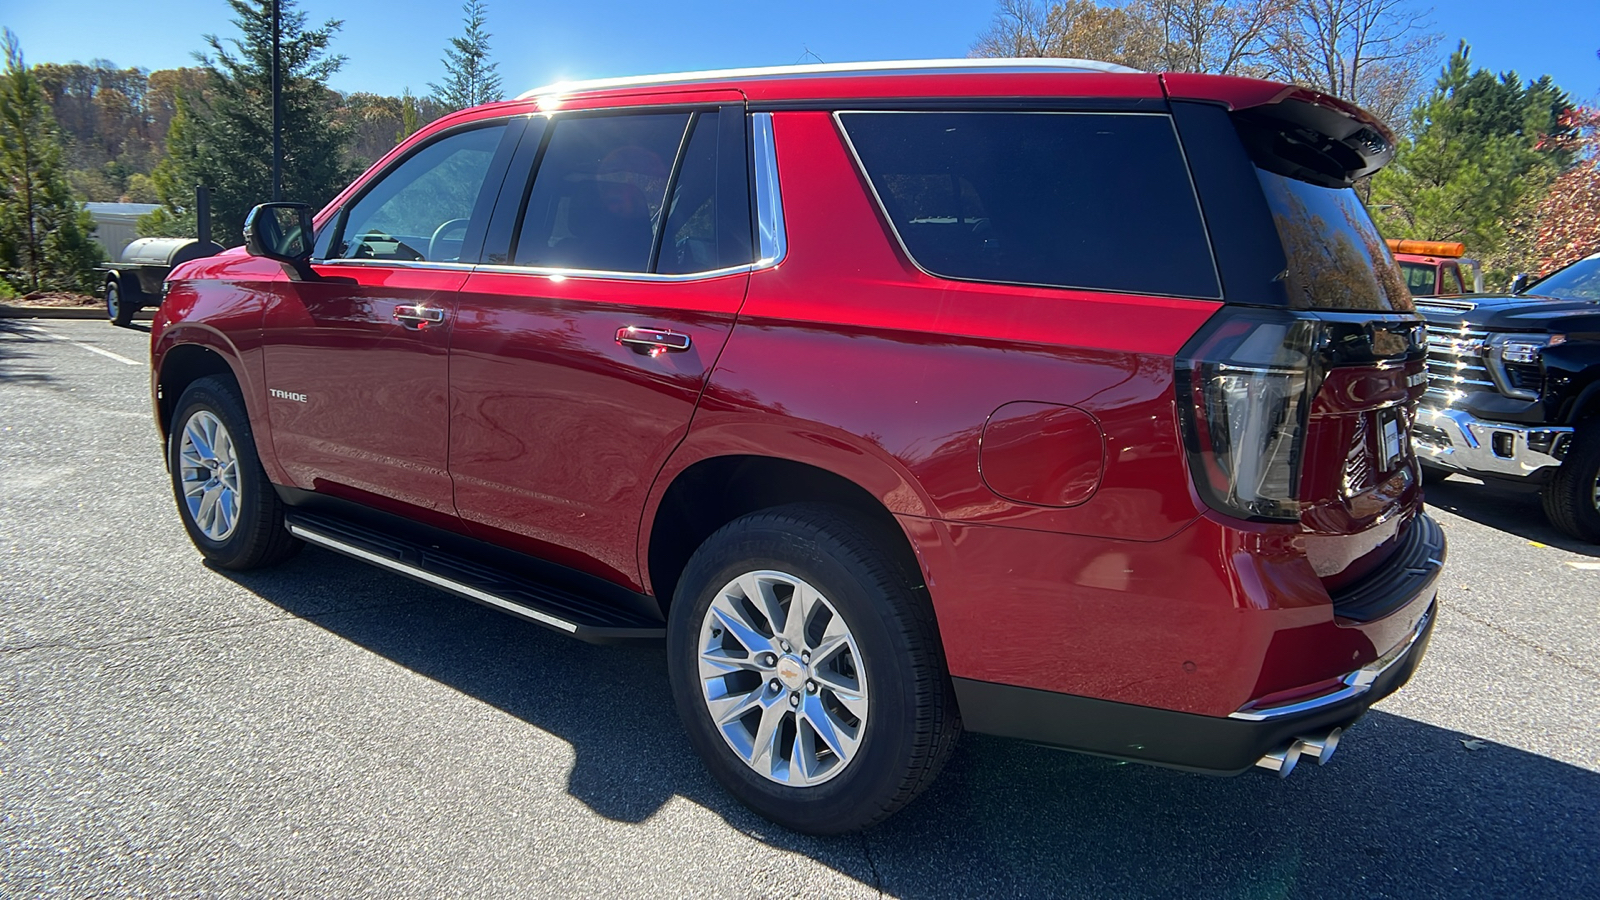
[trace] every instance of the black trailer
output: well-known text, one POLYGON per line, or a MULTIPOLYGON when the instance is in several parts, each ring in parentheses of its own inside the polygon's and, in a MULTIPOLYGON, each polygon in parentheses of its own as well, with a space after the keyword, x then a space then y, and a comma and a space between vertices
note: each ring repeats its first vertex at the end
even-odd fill
POLYGON ((206 188, 198 187, 196 191, 198 238, 142 238, 134 241, 125 248, 119 260, 99 267, 107 273, 103 287, 106 313, 109 320, 115 325, 127 325, 142 308, 160 304, 162 285, 172 268, 186 261, 207 257, 222 251, 222 247, 209 239, 210 231, 209 195, 206 188))

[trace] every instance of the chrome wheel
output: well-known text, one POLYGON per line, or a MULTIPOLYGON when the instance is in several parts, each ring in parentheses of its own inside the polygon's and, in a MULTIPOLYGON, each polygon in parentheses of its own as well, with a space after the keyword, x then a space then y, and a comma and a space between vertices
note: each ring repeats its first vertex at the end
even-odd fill
POLYGON ((795 576, 772 570, 748 572, 725 585, 711 602, 700 628, 698 669, 703 698, 715 727, 731 749, 752 769, 770 781, 800 788, 828 781, 846 768, 860 746, 869 712, 868 685, 854 635, 831 603, 810 585, 795 576))
POLYGON ((201 409, 194 412, 184 425, 179 440, 179 477, 186 507, 193 523, 208 539, 221 543, 232 535, 238 523, 240 498, 240 466, 233 439, 219 417, 209 410, 201 409))

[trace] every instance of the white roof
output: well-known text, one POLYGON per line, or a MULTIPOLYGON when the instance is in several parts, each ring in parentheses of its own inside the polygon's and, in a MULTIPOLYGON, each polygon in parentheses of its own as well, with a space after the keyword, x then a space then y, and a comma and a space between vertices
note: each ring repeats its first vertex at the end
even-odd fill
POLYGON ((1090 60, 1063 58, 961 58, 839 63, 727 69, 559 82, 525 91, 516 99, 527 99, 590 90, 649 85, 821 75, 891 74, 901 72, 955 71, 985 70, 1018 73, 1060 72, 1097 73, 1138 73, 1138 70, 1116 64, 1090 60))

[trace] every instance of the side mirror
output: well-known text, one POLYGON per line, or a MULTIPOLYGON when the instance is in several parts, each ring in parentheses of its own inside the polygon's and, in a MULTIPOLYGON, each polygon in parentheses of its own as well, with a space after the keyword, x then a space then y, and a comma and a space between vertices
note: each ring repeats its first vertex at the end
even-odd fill
POLYGON ((1512 280, 1510 290, 1512 294, 1521 294, 1525 292, 1531 279, 1529 273, 1518 273, 1512 280))
POLYGON ((311 271, 308 265, 315 242, 313 215, 310 205, 302 203, 277 202, 256 205, 247 216, 243 228, 245 249, 250 255, 276 260, 289 265, 302 277, 309 277, 311 271))

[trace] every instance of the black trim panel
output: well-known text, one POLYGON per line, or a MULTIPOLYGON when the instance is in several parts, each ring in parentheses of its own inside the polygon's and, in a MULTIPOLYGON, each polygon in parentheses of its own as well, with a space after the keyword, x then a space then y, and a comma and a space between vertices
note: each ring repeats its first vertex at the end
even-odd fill
POLYGON ((1240 719, 1207 716, 960 678, 952 679, 965 726, 970 731, 1023 740, 1091 754, 1211 774, 1235 775, 1250 770, 1261 757, 1294 739, 1354 724, 1371 705, 1406 684, 1425 654, 1437 616, 1436 604, 1427 627, 1404 659, 1387 670, 1365 694, 1304 714, 1254 722, 1240 719))
POLYGON ((1330 594, 1336 616, 1363 622, 1379 619, 1403 607, 1422 594, 1435 590, 1446 556, 1446 539, 1441 527, 1429 516, 1421 514, 1414 519, 1391 556, 1367 576, 1330 594))
POLYGON ((1174 101, 1171 110, 1193 177, 1221 279, 1226 303, 1255 306, 1288 307, 1288 295, 1282 278, 1289 264, 1256 171, 1225 108, 1205 103, 1174 101))

